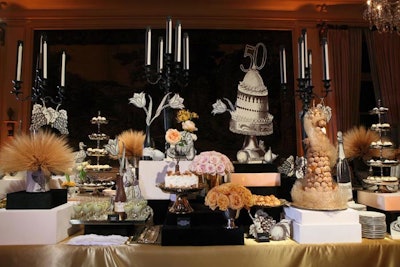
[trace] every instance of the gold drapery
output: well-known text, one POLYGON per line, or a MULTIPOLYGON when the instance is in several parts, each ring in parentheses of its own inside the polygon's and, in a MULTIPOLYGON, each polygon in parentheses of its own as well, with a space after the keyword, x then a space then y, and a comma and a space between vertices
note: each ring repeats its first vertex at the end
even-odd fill
POLYGON ((307 267, 314 266, 322 266, 326 267, 335 266, 378 266, 393 267, 398 266, 398 259, 400 252, 400 241, 387 238, 381 240, 363 239, 362 243, 334 244, 299 244, 291 240, 281 241, 272 241, 268 243, 259 243, 247 238, 244 246, 182 246, 178 247, 154 245, 139 245, 141 244, 114 246, 78 246, 68 245, 65 241, 55 245, 44 245, 0 246, 0 265, 10 267, 16 266, 20 267, 67 266, 125 267, 172 266, 210 267, 215 266, 228 266, 232 267, 253 266, 307 267))

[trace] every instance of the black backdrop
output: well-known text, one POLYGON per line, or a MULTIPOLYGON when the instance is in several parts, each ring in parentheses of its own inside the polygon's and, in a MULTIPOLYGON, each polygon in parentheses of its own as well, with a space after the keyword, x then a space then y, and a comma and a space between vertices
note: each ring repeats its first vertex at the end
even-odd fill
MULTIPOLYGON (((260 138, 267 147, 271 146, 273 152, 282 157, 296 154, 296 138, 295 121, 298 117, 294 111, 293 77, 289 74, 293 73, 292 56, 292 31, 258 30, 187 30, 190 37, 190 78, 188 87, 173 86, 172 91, 178 93, 185 99, 184 103, 186 108, 198 113, 200 117, 196 122, 198 139, 195 144, 197 151, 215 150, 227 154, 233 161, 244 140, 244 136, 229 132, 230 113, 212 116, 211 112, 213 103, 219 98, 225 97, 235 103, 238 83, 244 78, 245 73, 240 70, 240 64, 248 67, 249 60, 243 56, 246 44, 253 45, 264 43, 267 48, 267 63, 260 73, 269 92, 269 104, 270 112, 274 117, 274 134, 260 138), (284 94, 280 87, 279 64, 279 45, 285 45, 287 56, 288 90, 284 94)), ((56 88, 59 82, 59 57, 62 49, 67 51, 66 98, 61 107, 67 110, 69 118, 69 140, 72 146, 77 149, 79 140, 91 147, 96 145, 88 139, 88 134, 96 131, 96 127, 90 124, 90 120, 99 111, 110 120, 109 124, 103 127, 101 131, 113 137, 126 129, 145 130, 145 116, 144 111, 128 103, 128 99, 136 92, 144 91, 153 97, 155 109, 163 95, 158 86, 146 82, 144 70, 144 30, 57 30, 53 31, 35 31, 35 51, 38 51, 39 38, 42 33, 47 34, 49 50, 49 88, 56 88), (86 55, 89 47, 107 46, 110 53, 95 55, 98 60, 114 62, 112 71, 118 74, 122 71, 129 74, 128 80, 120 81, 103 74, 112 70, 95 70, 103 66, 94 60, 87 62, 86 55), (85 67, 100 74, 95 79, 85 76, 85 67), (126 49, 117 49, 123 45, 126 49), (115 70, 116 64, 119 69, 115 70)), ((157 147, 162 150, 164 142, 163 118, 161 116, 152 123, 151 134, 157 147)), ((164 30, 153 30, 152 62, 156 62, 156 37, 164 34, 164 30)), ((173 127, 181 128, 174 123, 173 127)))

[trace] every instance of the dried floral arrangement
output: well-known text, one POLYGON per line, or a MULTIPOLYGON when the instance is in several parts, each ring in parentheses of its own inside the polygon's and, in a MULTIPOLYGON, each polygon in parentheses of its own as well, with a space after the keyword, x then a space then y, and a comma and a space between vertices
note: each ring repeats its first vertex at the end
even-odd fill
POLYGON ((117 137, 118 139, 119 151, 120 157, 123 150, 123 145, 125 149, 125 155, 128 159, 142 157, 143 153, 143 148, 146 135, 141 131, 137 131, 130 129, 125 131, 124 131, 117 137))
POLYGON ((371 143, 375 141, 379 140, 379 136, 377 132, 367 129, 363 126, 355 126, 344 133, 343 138, 343 143, 346 157, 351 159, 356 158, 370 158, 375 155, 373 155, 373 150, 370 150, 371 143))
POLYGON ((13 139, 2 146, 0 150, 0 170, 6 173, 21 171, 34 171, 41 170, 44 174, 48 176, 52 174, 62 174, 69 173, 74 166, 74 156, 73 149, 69 146, 65 137, 62 137, 50 132, 44 131, 33 135, 25 134, 19 134, 13 139))

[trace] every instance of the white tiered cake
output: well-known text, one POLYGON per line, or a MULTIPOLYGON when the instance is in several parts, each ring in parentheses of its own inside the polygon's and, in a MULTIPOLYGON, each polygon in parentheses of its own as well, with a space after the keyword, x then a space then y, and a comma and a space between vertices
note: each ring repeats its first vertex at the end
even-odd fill
POLYGON ((253 68, 248 70, 242 82, 239 81, 236 104, 236 110, 231 113, 230 130, 235 133, 246 135, 263 136, 273 134, 273 127, 272 123, 273 117, 269 112, 268 97, 268 91, 257 69, 253 68))

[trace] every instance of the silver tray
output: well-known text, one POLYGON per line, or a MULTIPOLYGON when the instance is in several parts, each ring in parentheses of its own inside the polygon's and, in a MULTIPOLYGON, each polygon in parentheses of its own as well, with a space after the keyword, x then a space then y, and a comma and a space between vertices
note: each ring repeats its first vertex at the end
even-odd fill
POLYGON ((143 225, 148 221, 149 217, 145 220, 130 220, 118 221, 98 220, 85 220, 71 219, 70 221, 71 225, 143 225))

